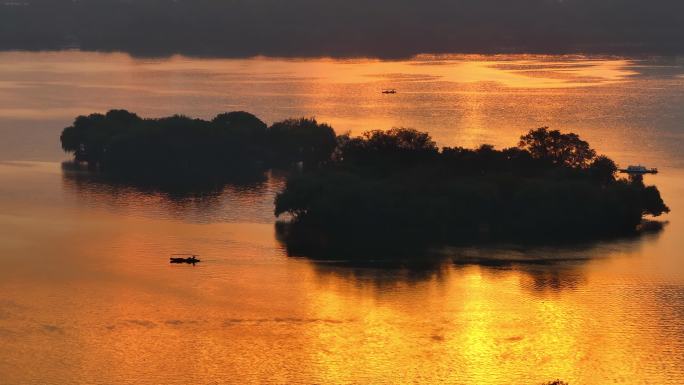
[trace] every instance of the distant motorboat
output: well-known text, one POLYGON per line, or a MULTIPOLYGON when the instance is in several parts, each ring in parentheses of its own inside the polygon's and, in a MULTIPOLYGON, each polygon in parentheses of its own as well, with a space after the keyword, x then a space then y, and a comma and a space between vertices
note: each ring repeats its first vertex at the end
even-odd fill
POLYGON ((170 263, 180 264, 183 263, 189 264, 193 264, 193 265, 199 262, 201 262, 201 260, 197 258, 197 255, 189 254, 173 254, 170 258, 170 263))
POLYGON ((659 173, 657 168, 647 168, 641 165, 631 165, 624 169, 620 169, 618 170, 622 173, 626 173, 632 175, 655 174, 659 173))
POLYGON ((381 93, 386 94, 395 94, 398 92, 394 89, 385 89, 381 91, 383 92, 381 93))

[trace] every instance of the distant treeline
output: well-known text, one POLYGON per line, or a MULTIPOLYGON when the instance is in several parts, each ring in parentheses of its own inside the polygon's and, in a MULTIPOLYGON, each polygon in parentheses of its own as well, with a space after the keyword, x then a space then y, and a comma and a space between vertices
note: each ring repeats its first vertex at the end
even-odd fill
POLYGON ((669 211, 655 186, 646 186, 641 178, 617 179, 617 166, 611 159, 601 156, 577 135, 544 128, 532 130, 521 137, 518 146, 499 150, 487 144, 475 149, 456 147, 439 148, 427 133, 405 128, 367 132, 360 137, 336 136, 332 128, 313 119, 290 119, 268 126, 252 114, 241 112, 222 113, 210 121, 178 116, 156 119, 143 119, 127 111, 113 110, 105 114, 80 115, 61 135, 62 149, 73 154, 76 161, 83 162, 108 174, 145 181, 170 181, 186 186, 196 182, 262 172, 269 168, 299 166, 290 173, 284 190, 276 196, 275 215, 290 214, 291 224, 280 228, 280 236, 292 250, 310 247, 323 250, 357 244, 381 245, 389 239, 406 239, 430 242, 482 239, 548 239, 591 238, 635 233, 644 215, 656 216, 669 211))
POLYGON ((22 49, 39 50, 77 47, 86 50, 123 51, 138 55, 152 56, 176 54, 240 57, 258 55, 283 56, 338 56, 406 57, 421 53, 596 53, 619 54, 680 54, 684 52, 684 3, 680 0, 327 0, 224 0, 13 0, 0 2, 0 49, 22 49))

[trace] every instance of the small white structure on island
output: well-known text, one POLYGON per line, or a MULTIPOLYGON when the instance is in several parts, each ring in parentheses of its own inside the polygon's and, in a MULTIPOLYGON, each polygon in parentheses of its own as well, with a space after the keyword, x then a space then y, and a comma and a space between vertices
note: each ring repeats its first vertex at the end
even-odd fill
POLYGON ((620 169, 618 170, 622 173, 626 173, 632 175, 657 174, 659 169, 655 168, 647 168, 641 165, 631 165, 624 169, 620 169))

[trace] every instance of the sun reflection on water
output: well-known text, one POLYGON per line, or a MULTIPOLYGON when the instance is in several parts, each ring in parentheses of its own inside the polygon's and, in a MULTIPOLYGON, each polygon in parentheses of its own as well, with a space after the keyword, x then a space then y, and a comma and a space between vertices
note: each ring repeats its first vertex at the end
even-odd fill
POLYGON ((593 245, 559 261, 525 260, 537 256, 554 258, 556 250, 467 251, 451 257, 420 270, 342 265, 289 257, 273 235, 272 199, 281 182, 272 178, 248 187, 228 186, 215 194, 189 198, 83 181, 64 174, 58 163, 0 162, 0 322, 0 383, 126 383, 151 384, 222 383, 375 383, 537 384, 559 378, 574 384, 681 384, 684 365, 684 278, 681 267, 682 160, 681 151, 681 76, 646 78, 636 61, 612 58, 552 57, 420 57, 398 63, 369 60, 201 59, 134 59, 122 54, 78 53, 1 53, 0 62, 1 156, 24 156, 30 148, 48 148, 36 158, 63 159, 55 138, 75 115, 120 106, 150 117, 178 113, 209 117, 227 109, 249 109, 270 122, 292 116, 315 115, 341 131, 409 126, 429 131, 440 145, 515 145, 517 137, 529 128, 546 125, 578 133, 596 148, 623 163, 639 160, 662 168, 663 174, 652 178, 673 210, 666 230, 657 236, 593 245), (205 262, 194 267, 168 265, 169 253, 197 251, 205 262), (378 92, 387 86, 400 90, 391 97, 378 92))

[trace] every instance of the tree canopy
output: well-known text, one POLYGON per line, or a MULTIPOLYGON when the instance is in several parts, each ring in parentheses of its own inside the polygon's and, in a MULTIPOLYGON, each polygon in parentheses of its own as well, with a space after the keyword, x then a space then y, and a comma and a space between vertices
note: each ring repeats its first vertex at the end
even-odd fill
POLYGON ((550 162, 554 164, 574 168, 587 168, 596 156, 596 152, 591 148, 587 142, 580 139, 579 136, 573 133, 564 134, 557 130, 548 130, 548 127, 543 127, 535 130, 531 130, 528 134, 522 136, 520 140, 519 147, 524 150, 528 151, 534 159, 550 162))
POLYGON ((64 129, 61 135, 62 149, 74 155, 74 160, 86 163, 105 172, 122 176, 181 181, 185 179, 209 178, 240 173, 262 171, 269 167, 284 167, 297 162, 316 165, 329 159, 336 145, 336 137, 332 128, 313 119, 292 119, 276 123, 269 127, 254 115, 240 111, 219 114, 210 121, 178 115, 155 119, 143 119, 133 113, 123 110, 112 110, 104 114, 95 114, 77 117, 72 125, 64 129))
POLYGON ((329 243, 337 239, 343 244, 354 238, 371 239, 375 242, 392 239, 460 240, 493 237, 521 239, 549 239, 586 238, 633 233, 641 222, 644 215, 658 216, 669 211, 655 186, 645 186, 638 180, 616 179, 617 167, 611 159, 600 155, 576 135, 538 128, 522 136, 518 147, 496 150, 493 146, 483 145, 476 149, 458 147, 438 149, 428 134, 408 129, 368 132, 359 137, 344 137, 340 139, 333 161, 316 171, 289 177, 285 188, 276 198, 275 215, 290 214, 294 219, 293 228, 326 233, 319 238, 329 243))
POLYGON ((273 151, 275 158, 280 162, 290 163, 297 162, 303 162, 309 165, 316 166, 324 162, 328 161, 337 144, 336 137, 334 130, 326 124, 320 124, 313 118, 300 118, 298 119, 289 119, 275 123, 268 129, 268 145, 273 151))

